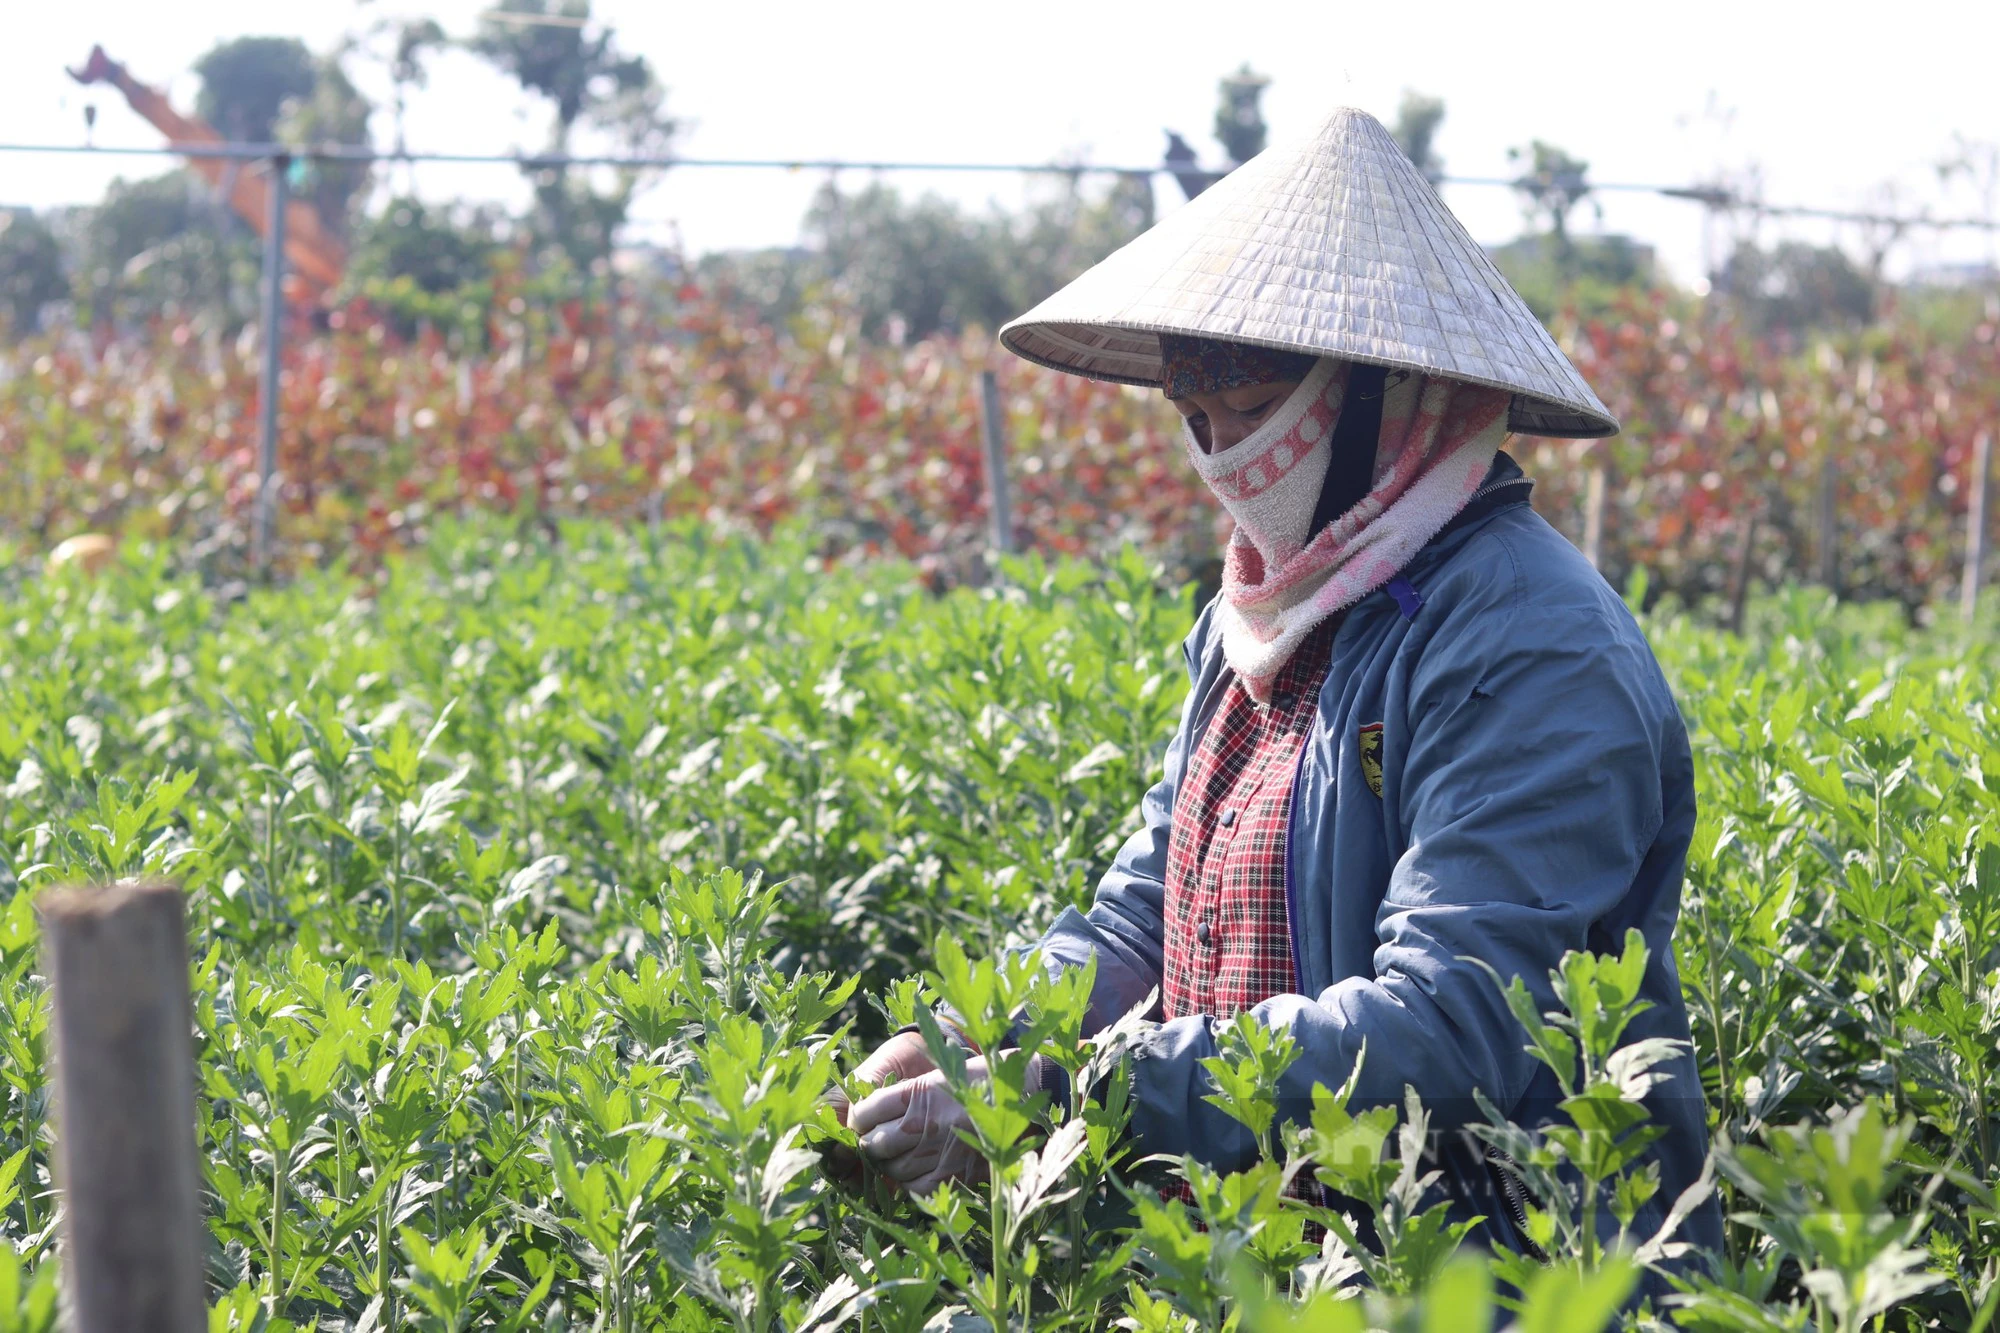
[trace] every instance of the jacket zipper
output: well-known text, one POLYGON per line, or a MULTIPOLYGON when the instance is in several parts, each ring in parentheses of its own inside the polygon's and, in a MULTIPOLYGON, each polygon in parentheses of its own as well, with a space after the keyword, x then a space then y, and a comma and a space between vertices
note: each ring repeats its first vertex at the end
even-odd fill
MULTIPOLYGON (((1310 751, 1312 739, 1310 731, 1301 746, 1288 796, 1288 804, 1283 879, 1287 917, 1288 941, 1293 969, 1295 993, 1306 994, 1303 958, 1301 950, 1297 893, 1293 864, 1297 844, 1296 831, 1299 786, 1310 751)), ((1504 1169, 1500 1169, 1502 1191, 1516 1221, 1516 1230, 1530 1254, 1540 1262, 1547 1262, 1546 1256, 1528 1236, 1524 1202, 1519 1197, 1519 1182, 1504 1169)), ((1490 495, 1514 486, 1533 484, 1526 477, 1515 477, 1484 485, 1467 501, 1467 506, 1490 495)), ((1330 1195, 1322 1185, 1320 1192, 1322 1204, 1328 1204, 1330 1195)), ((1334 650, 1337 656, 1337 630, 1334 650)), ((1489 1154, 1498 1153, 1498 1149, 1490 1149, 1489 1154)))
POLYGON ((1469 508, 1471 504, 1508 488, 1525 485, 1531 486, 1532 482, 1527 477, 1516 477, 1484 485, 1469 498, 1464 507, 1469 508))
MULTIPOLYGON (((1314 718, 1301 742, 1287 797, 1286 837, 1283 864, 1283 880, 1287 917, 1288 941, 1293 969, 1293 993, 1307 994, 1300 932, 1296 882, 1293 868, 1297 837, 1296 821, 1299 804, 1298 791, 1310 753, 1319 712, 1316 695, 1313 701, 1314 718)), ((1337 657, 1339 629, 1344 628, 1345 612, 1340 612, 1342 624, 1334 630, 1334 642, 1329 647, 1330 658, 1337 657)))

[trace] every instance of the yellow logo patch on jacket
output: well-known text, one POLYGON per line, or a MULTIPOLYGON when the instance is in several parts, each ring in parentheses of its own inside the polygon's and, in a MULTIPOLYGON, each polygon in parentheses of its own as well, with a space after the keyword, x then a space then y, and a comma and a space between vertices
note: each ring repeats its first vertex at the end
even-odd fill
POLYGON ((1379 798, 1383 795, 1383 768, 1382 764, 1383 724, 1379 722, 1361 726, 1358 734, 1360 763, 1364 777, 1371 791, 1379 798))

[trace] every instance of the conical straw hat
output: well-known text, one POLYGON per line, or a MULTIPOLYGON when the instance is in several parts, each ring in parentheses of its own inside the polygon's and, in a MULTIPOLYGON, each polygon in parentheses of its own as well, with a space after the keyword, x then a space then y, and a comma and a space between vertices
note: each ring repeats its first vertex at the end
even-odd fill
POLYGON ((1617 433, 1618 423, 1523 302, 1377 120, 1356 108, 1340 108, 1303 144, 1267 149, 1000 331, 1001 343, 1020 356, 1052 368, 1119 383, 1158 385, 1162 377, 1157 332, 1194 334, 1416 370, 1510 390, 1510 430, 1545 436, 1597 437, 1617 433))

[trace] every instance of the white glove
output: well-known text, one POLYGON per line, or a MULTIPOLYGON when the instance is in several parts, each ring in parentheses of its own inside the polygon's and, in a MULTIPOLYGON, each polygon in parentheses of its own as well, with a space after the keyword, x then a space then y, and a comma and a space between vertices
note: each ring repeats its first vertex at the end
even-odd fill
MULTIPOLYGON (((989 1170, 984 1156, 957 1131, 973 1132, 971 1122, 941 1073, 934 1069, 912 1079, 878 1090, 853 1108, 847 1122, 859 1137, 861 1150, 883 1174, 910 1193, 927 1195, 946 1180, 983 1181, 989 1170)), ((1024 1091, 1030 1095, 1048 1086, 1050 1066, 1046 1056, 1037 1055, 1029 1062, 1024 1091)), ((967 1061, 966 1073, 975 1084, 988 1076, 984 1057, 967 1061)))
MULTIPOLYGON (((939 1071, 934 1070, 878 1090, 853 1107, 847 1122, 859 1137, 861 1150, 884 1175, 912 1194, 928 1194, 948 1179, 976 1181, 986 1177, 987 1164, 976 1148, 961 1138, 957 1130, 971 1131, 971 1122, 939 1071)), ((986 1078, 986 1064, 982 1057, 967 1062, 967 1074, 976 1081, 986 1078)))
MULTIPOLYGON (((935 1069, 922 1037, 918 1032, 905 1032, 893 1036, 879 1047, 856 1068, 854 1076, 857 1081, 873 1085, 881 1084, 892 1076, 898 1083, 915 1078, 935 1069)), ((846 1093, 836 1085, 828 1092, 828 1101, 832 1103, 836 1118, 847 1124, 850 1108, 846 1093)))

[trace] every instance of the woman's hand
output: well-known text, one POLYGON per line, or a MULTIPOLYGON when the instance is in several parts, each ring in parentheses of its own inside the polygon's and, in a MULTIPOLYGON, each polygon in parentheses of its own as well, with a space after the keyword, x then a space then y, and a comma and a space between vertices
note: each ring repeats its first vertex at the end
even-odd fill
MULTIPOLYGON (((898 1083, 917 1078, 935 1070, 921 1035, 915 1032, 904 1032, 891 1037, 856 1068, 853 1077, 855 1081, 872 1086, 893 1080, 898 1083)), ((861 1158, 844 1143, 830 1142, 821 1149, 825 1170, 838 1183, 849 1189, 859 1189, 863 1178, 861 1158)), ((826 1100, 839 1124, 849 1125, 852 1108, 848 1094, 837 1084, 826 1093, 826 1100)))
MULTIPOLYGON (((913 1194, 927 1194, 949 1179, 976 1181, 985 1178, 988 1163, 958 1131, 971 1131, 971 1121, 938 1070, 932 1069, 916 1077, 878 1090, 853 1107, 847 1123, 860 1137, 860 1148, 883 1175, 913 1194)), ((976 1082, 986 1078, 986 1063, 982 1057, 967 1061, 967 1075, 976 1082)))
MULTIPOLYGON (((890 1038, 856 1068, 853 1077, 855 1081, 872 1085, 879 1085, 892 1080, 899 1082, 916 1078, 935 1069, 921 1035, 916 1032, 903 1032, 890 1038)), ((826 1096, 841 1124, 849 1124, 850 1102, 845 1090, 836 1085, 826 1096)))

